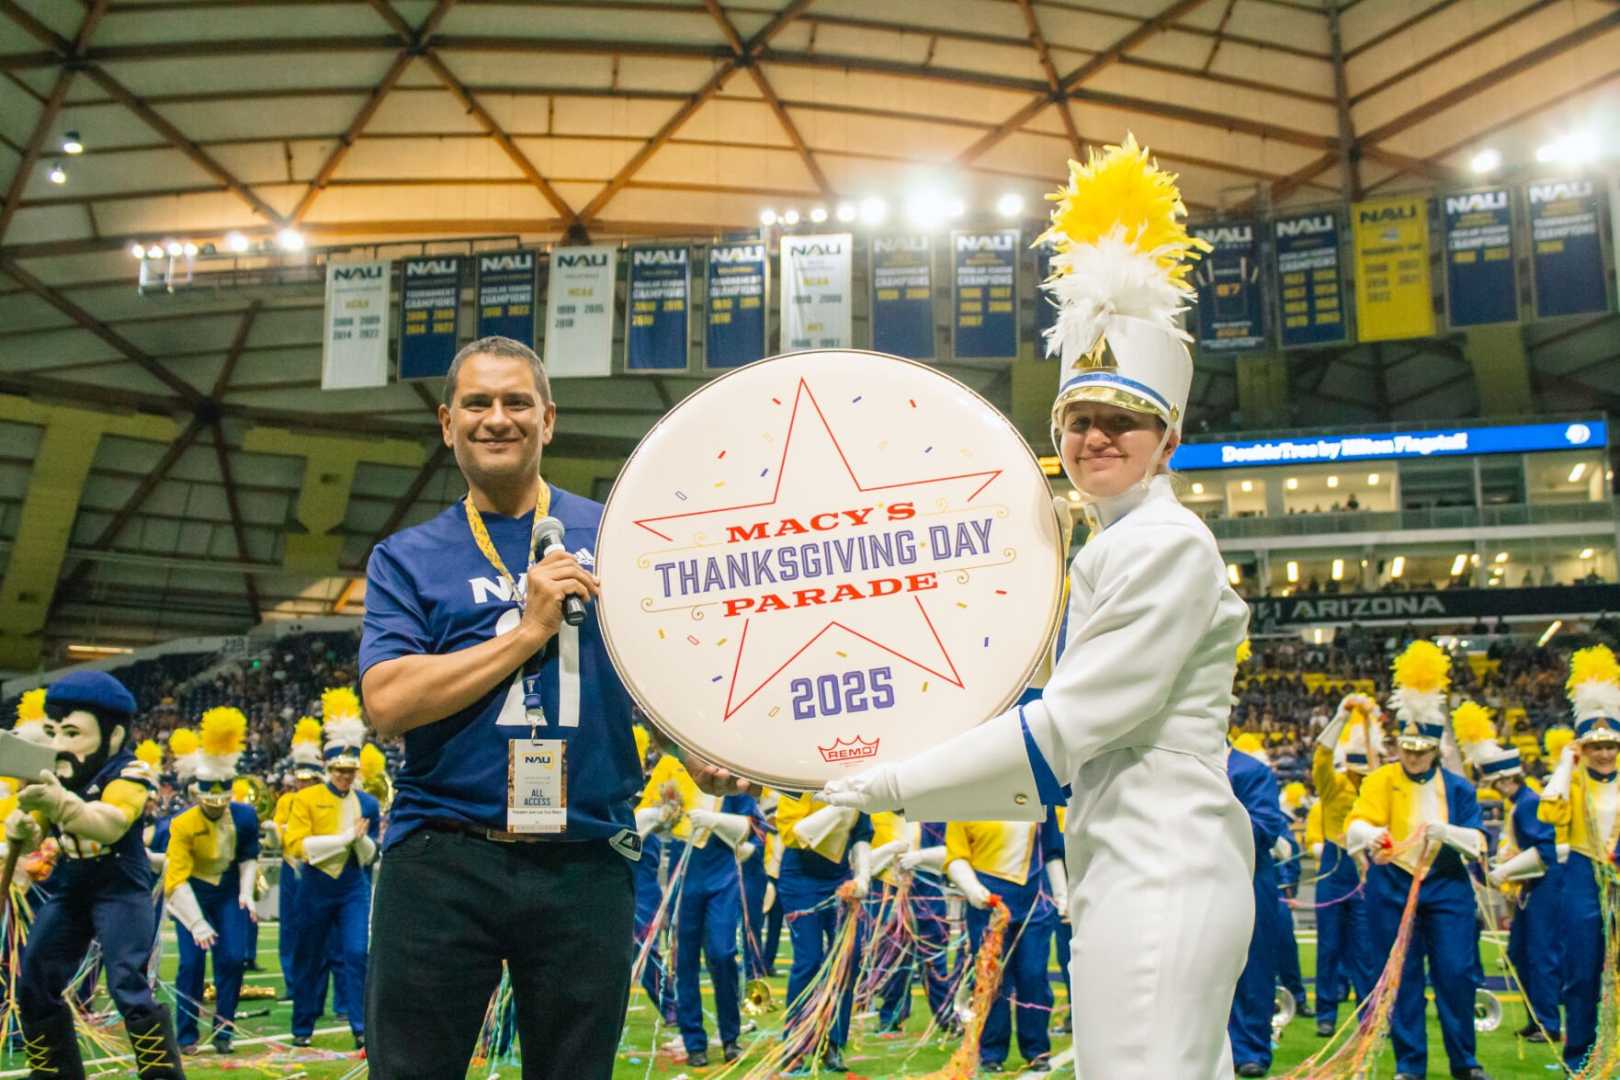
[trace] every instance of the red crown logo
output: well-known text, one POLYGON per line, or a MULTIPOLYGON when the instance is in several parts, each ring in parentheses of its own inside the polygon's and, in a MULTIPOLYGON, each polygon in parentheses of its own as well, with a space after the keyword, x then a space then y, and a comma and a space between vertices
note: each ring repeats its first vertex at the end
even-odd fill
POLYGON ((881 739, 874 739, 869 743, 857 735, 853 740, 845 740, 840 737, 830 746, 817 746, 818 750, 825 761, 831 763, 860 760, 876 757, 881 739))

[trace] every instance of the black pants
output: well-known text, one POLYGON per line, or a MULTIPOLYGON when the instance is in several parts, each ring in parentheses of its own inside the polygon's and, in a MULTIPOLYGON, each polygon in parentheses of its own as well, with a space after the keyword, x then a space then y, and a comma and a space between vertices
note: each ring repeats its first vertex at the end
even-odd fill
POLYGON ((510 969, 525 1080, 610 1078, 626 1013, 632 960, 634 903, 631 864, 604 842, 504 844, 453 833, 420 830, 388 851, 382 860, 373 905, 371 952, 365 1000, 369 1073, 376 1080, 435 1080, 464 1076, 504 959, 510 969))

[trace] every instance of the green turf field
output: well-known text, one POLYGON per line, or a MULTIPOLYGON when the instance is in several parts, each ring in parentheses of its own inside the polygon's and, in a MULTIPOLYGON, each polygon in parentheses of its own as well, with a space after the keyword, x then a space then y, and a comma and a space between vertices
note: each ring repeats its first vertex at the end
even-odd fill
MULTIPOLYGON (((237 1054, 223 1060, 209 1051, 187 1059, 187 1075, 202 1080, 239 1080, 243 1077, 333 1079, 364 1075, 345 1023, 328 1015, 319 1022, 315 1049, 298 1051, 287 1044, 290 1005, 271 1001, 244 1001, 241 1013, 271 1007, 269 1015, 244 1019, 237 1054), (276 1041, 253 1045, 257 1037, 276 1041)), ((942 1039, 922 1040, 926 1005, 919 1000, 907 1032, 899 1036, 875 1036, 875 1016, 857 1016, 845 1058, 853 1075, 873 1078, 921 1075, 943 1064, 955 1044, 942 1039)), ((715 1064, 704 1070, 690 1070, 674 1052, 654 1049, 674 1035, 660 1023, 654 1031, 656 1015, 639 989, 633 994, 615 1079, 658 1078, 740 1077, 747 1067, 726 1072, 719 1063, 719 1045, 711 1047, 715 1064)), ((1554 1048, 1520 1044, 1511 1033, 1525 1021, 1518 999, 1507 997, 1505 1020, 1498 1031, 1479 1037, 1480 1061, 1495 1078, 1556 1075, 1554 1048)), ((1270 1075, 1282 1076, 1321 1045, 1310 1017, 1300 1017, 1285 1031, 1270 1075)), ((261 930, 259 953, 262 972, 248 974, 248 985, 282 987, 276 956, 277 926, 267 923, 261 930)), ((743 1035, 744 1047, 757 1043, 752 1057, 756 1059, 778 1032, 782 1014, 778 1011, 757 1018, 758 1028, 743 1035)), ((1447 1077, 1446 1061, 1431 1007, 1430 1020, 1430 1076, 1447 1077)), ((517 1062, 499 1062, 470 1071, 468 1077, 520 1076, 517 1062)), ((176 957, 172 923, 164 927, 163 977, 173 975, 176 957)), ((0 1077, 25 1075, 21 1055, 0 1056, 0 1077)), ((1299 943, 1307 981, 1314 965, 1314 948, 1307 934, 1299 943)), ((781 977, 771 981, 778 1003, 785 990, 786 955, 777 958, 781 977)), ((1052 1045, 1061 1062, 1067 1063, 1068 1037, 1055 1034, 1052 1045)), ((1393 1059, 1386 1049, 1375 1076, 1388 1077, 1393 1073, 1393 1059)), ((1485 946, 1486 972, 1498 972, 1495 947, 1485 946)), ((130 1075, 127 1065, 105 1064, 106 1076, 130 1075)), ((1006 1076, 1018 1076, 1020 1063, 1015 1046, 1006 1076)), ((1073 1076, 1072 1065, 1054 1069, 1054 1076, 1073 1076)), ((1061 985, 1056 989, 1059 1008, 1066 1003, 1061 985)), ((128 1049, 120 1035, 115 1039, 121 1053, 128 1049)))

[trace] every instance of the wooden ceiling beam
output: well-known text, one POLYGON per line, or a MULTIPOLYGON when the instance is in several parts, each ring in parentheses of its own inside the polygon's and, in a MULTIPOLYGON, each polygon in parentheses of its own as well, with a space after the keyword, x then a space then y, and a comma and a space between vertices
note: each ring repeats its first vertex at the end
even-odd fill
POLYGON ((441 441, 427 461, 420 469, 406 490, 395 503, 384 523, 370 539, 365 552, 355 569, 364 569, 374 548, 379 543, 394 532, 404 520, 410 509, 418 500, 428 484, 446 463, 451 453, 450 448, 441 441))
POLYGON ((1350 97, 1350 104, 1354 106, 1406 80, 1439 62, 1455 56, 1461 51, 1560 1, 1558 0, 1536 0, 1527 6, 1491 23, 1435 52, 1430 54, 1359 91, 1350 97))
POLYGON ((218 403, 229 389, 236 368, 244 352, 247 340, 256 319, 263 306, 263 301, 255 298, 242 315, 225 359, 209 395, 214 402, 218 403))
POLYGON ((1454 5, 1459 0, 1436 0, 1436 2, 1385 29, 1343 52, 1343 60, 1348 63, 1363 53, 1394 38, 1422 22, 1454 5))
MULTIPOLYGON (((216 454, 220 473, 224 488, 232 528, 235 538, 238 558, 245 562, 250 560, 244 525, 223 432, 216 417, 212 422, 216 454)), ((256 582, 252 573, 244 572, 242 576, 244 587, 255 624, 262 621, 262 610, 256 582)))
POLYGON ((1083 142, 1078 131, 1069 102, 1065 99, 1060 77, 1051 57, 1049 45, 1041 29, 1031 0, 1017 0, 1028 32, 1028 43, 1035 51, 1069 141, 1071 158, 1078 159, 1082 156, 1083 142))

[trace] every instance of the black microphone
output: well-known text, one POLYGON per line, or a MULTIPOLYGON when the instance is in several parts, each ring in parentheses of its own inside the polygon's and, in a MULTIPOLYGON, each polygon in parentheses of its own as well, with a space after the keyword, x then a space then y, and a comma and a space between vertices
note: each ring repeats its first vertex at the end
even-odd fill
MULTIPOLYGON (((564 526, 557 518, 548 516, 540 521, 534 528, 534 557, 536 561, 543 558, 553 548, 566 551, 563 542, 564 526)), ((568 594, 563 599, 563 615, 565 623, 576 627, 583 624, 585 617, 584 603, 578 595, 568 594)))

